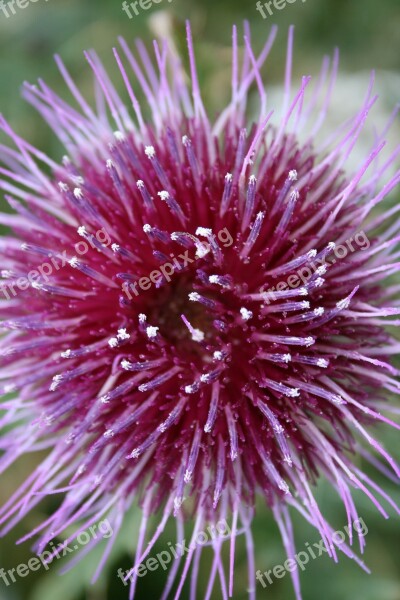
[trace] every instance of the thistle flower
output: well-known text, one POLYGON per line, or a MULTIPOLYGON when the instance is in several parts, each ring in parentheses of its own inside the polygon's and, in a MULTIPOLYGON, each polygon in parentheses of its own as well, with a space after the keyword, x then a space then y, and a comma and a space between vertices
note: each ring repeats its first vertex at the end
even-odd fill
MULTIPOLYGON (((385 283, 398 270, 399 206, 386 207, 384 202, 400 178, 388 174, 400 151, 378 164, 385 133, 379 136, 356 172, 348 173, 345 165, 376 99, 372 94, 372 81, 358 113, 321 144, 317 135, 325 117, 336 76, 338 57, 325 61, 315 87, 307 76, 293 92, 291 76, 293 33, 290 29, 281 119, 274 125, 260 72, 274 42, 275 28, 258 58, 253 52, 248 29, 244 38, 243 61, 239 60, 237 30, 233 30, 232 101, 212 123, 202 103, 189 24, 187 28, 191 90, 176 51, 166 43, 154 43, 155 65, 141 42, 137 45, 143 67, 123 39, 113 53, 126 90, 122 100, 94 51, 85 54, 96 80, 96 110, 81 95, 59 57, 56 62, 78 108, 74 108, 43 83, 25 86, 25 98, 38 110, 67 149, 65 158, 57 163, 16 134, 2 117, 1 126, 16 148, 1 146, 1 188, 15 214, 1 214, 1 222, 14 232, 2 238, 1 373, 2 412, 1 472, 26 452, 48 450, 47 456, 0 511, 3 536, 47 495, 60 495, 59 508, 24 538, 37 537, 37 553, 69 527, 76 526, 73 537, 106 515, 117 533, 131 504, 139 502, 144 513, 130 580, 133 599, 137 576, 134 568, 148 556, 170 517, 176 521, 178 543, 183 541, 185 520, 194 516, 193 543, 204 528, 226 518, 231 525, 229 571, 221 558, 222 539, 212 538, 214 554, 206 598, 220 578, 223 599, 232 596, 236 537, 244 533, 249 560, 249 596, 255 599, 256 577, 251 526, 256 496, 262 496, 276 519, 289 558, 296 553, 289 509, 294 507, 319 531, 330 556, 336 559, 339 550, 363 564, 349 545, 338 543, 311 489, 319 476, 327 479, 343 502, 349 524, 358 517, 351 490, 360 489, 386 518, 379 496, 397 509, 390 497, 357 465, 360 456, 391 478, 400 475, 397 464, 369 430, 379 422, 400 428, 380 411, 394 411, 387 402, 388 392, 399 394, 398 371, 389 362, 400 346, 384 326, 399 324, 399 285, 385 283), (249 122, 247 100, 253 82, 259 91, 260 113, 255 123, 249 122), (162 515, 156 531, 151 533, 147 520, 155 513, 162 515), (147 100, 146 111, 136 98, 140 87, 147 100)), ((202 545, 191 543, 187 556, 174 558, 162 598, 178 597, 191 570, 191 600, 195 599, 202 545)), ((301 596, 297 569, 292 574, 297 600, 301 596)), ((113 543, 112 537, 96 574, 100 572, 113 543)))

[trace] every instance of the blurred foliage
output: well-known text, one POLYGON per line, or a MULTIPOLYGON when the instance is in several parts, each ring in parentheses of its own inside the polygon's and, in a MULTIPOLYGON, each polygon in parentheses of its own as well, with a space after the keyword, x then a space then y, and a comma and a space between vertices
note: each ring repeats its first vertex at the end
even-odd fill
MULTIPOLYGON (((272 23, 276 21, 280 29, 273 60, 269 61, 266 80, 272 84, 282 83, 287 26, 293 22, 296 27, 294 74, 317 73, 323 54, 329 53, 337 44, 341 52, 341 70, 351 73, 375 68, 379 72, 398 73, 400 65, 400 0, 299 0, 263 21, 253 0, 165 0, 130 20, 122 10, 121 1, 91 0, 37 0, 8 19, 0 12, 0 110, 18 132, 59 160, 63 152, 51 131, 21 98, 20 88, 23 81, 34 82, 41 77, 67 99, 70 99, 52 58, 54 52, 61 55, 78 85, 88 98, 92 98, 92 80, 82 53, 84 49, 95 48, 110 70, 116 74, 111 49, 120 34, 130 42, 138 35, 150 44, 155 13, 166 9, 172 18, 174 34, 178 44, 185 49, 184 20, 189 17, 192 21, 201 81, 207 104, 213 112, 219 110, 228 97, 230 90, 230 43, 232 23, 250 20, 255 48, 260 49, 272 23)), ((369 529, 364 560, 373 572, 368 577, 351 561, 343 557, 337 566, 325 555, 309 563, 302 577, 304 600, 400 600, 399 524, 395 520, 385 521, 362 494, 356 494, 360 513, 369 529)), ((0 600, 116 600, 127 600, 128 593, 116 576, 117 567, 128 569, 132 560, 132 550, 138 527, 138 510, 133 508, 101 579, 93 586, 88 585, 100 556, 97 550, 84 559, 70 572, 61 576, 58 572, 64 559, 53 565, 48 572, 42 570, 6 588, 0 580, 0 600)), ((254 526, 257 568, 265 571, 286 560, 276 525, 268 512, 260 501, 254 526)), ((14 542, 42 520, 51 510, 52 502, 43 503, 13 531, 0 541, 0 565, 7 570, 28 561, 32 554, 29 542, 17 547, 14 542)), ((324 512, 341 531, 346 523, 342 505, 325 483, 320 484, 317 495, 324 512)), ((0 504, 39 460, 36 455, 22 460, 1 479, 0 504)), ((235 600, 247 600, 247 565, 244 539, 239 537, 237 544, 235 600)), ((138 599, 159 598, 166 574, 160 569, 140 581, 138 599)), ((259 585, 257 597, 281 600, 294 598, 289 575, 263 590, 259 585)), ((300 517, 294 516, 298 550, 304 549, 304 543, 318 541, 314 532, 300 517)), ((171 523, 152 554, 162 551, 175 536, 171 523)), ((398 449, 398 437, 381 426, 380 433, 388 447, 398 449)), ((400 495, 394 484, 377 476, 378 483, 399 503, 400 495)), ((209 563, 207 558, 202 566, 200 581, 205 585, 209 563)), ((216 586, 211 600, 222 598, 216 586)), ((399 87, 393 93, 399 101, 399 87)), ((187 588, 182 598, 189 598, 187 588)), ((121 87, 120 79, 113 80, 121 87)))

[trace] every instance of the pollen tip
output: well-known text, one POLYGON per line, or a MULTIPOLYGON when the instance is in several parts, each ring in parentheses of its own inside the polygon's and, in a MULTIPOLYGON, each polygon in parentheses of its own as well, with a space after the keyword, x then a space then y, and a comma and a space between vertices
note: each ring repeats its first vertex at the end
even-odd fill
POLYGON ((208 237, 212 235, 212 231, 211 229, 202 227, 198 227, 196 230, 196 235, 204 237, 208 237))
POLYGON ((151 146, 145 146, 145 152, 146 156, 150 159, 154 158, 154 157, 156 153, 154 146, 149 145, 151 146))
POLYGON ((117 336, 119 340, 126 340, 131 338, 130 334, 128 333, 127 332, 126 328, 122 328, 118 330, 118 334, 117 336))
POLYGON ((329 365, 329 361, 321 358, 317 360, 317 366, 318 366, 322 368, 327 368, 329 365))
POLYGON ((348 308, 350 304, 350 299, 346 298, 344 299, 339 301, 336 305, 338 309, 343 310, 348 308))
POLYGON ((244 307, 240 308, 241 317, 246 321, 249 320, 253 317, 253 312, 244 307))
POLYGON ((156 337, 159 330, 159 327, 149 326, 146 329, 146 333, 149 339, 152 339, 156 337))
POLYGON ((199 329, 193 329, 192 334, 192 340, 196 342, 201 342, 205 339, 205 335, 204 332, 199 329))

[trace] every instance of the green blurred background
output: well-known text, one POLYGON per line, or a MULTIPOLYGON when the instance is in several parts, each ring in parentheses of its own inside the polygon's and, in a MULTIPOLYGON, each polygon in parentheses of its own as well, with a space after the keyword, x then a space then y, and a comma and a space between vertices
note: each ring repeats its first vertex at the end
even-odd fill
MULTIPOLYGON (((294 75, 317 74, 323 55, 338 45, 341 52, 341 74, 338 84, 341 95, 336 105, 338 111, 359 102, 367 83, 369 69, 376 68, 381 99, 377 117, 382 123, 400 98, 400 0, 298 0, 264 21, 256 9, 254 0, 166 0, 130 20, 124 12, 120 1, 38 0, 7 19, 0 10, 0 110, 18 132, 58 160, 64 153, 50 130, 20 96, 21 83, 25 80, 33 83, 39 76, 69 99, 52 58, 53 53, 60 53, 76 81, 88 98, 92 97, 92 81, 82 51, 93 46, 106 64, 115 72, 111 49, 120 34, 130 41, 140 35, 148 44, 157 29, 168 26, 184 51, 184 20, 189 17, 192 21, 201 81, 206 102, 212 113, 217 112, 229 96, 231 26, 246 19, 251 22, 254 45, 259 50, 272 23, 278 23, 280 30, 273 58, 269 62, 265 80, 272 86, 280 85, 283 78, 287 27, 292 23, 296 26, 294 75), (359 90, 354 85, 358 80, 365 86, 359 90)), ((400 600, 400 527, 395 518, 385 522, 362 494, 355 494, 361 515, 368 527, 367 548, 364 559, 373 572, 368 577, 352 562, 344 557, 337 566, 325 555, 309 564, 301 578, 305 600, 400 600)), ((41 570, 7 588, 0 579, 0 600, 126 600, 129 592, 116 577, 117 567, 129 568, 138 525, 138 512, 132 509, 103 576, 94 586, 88 585, 99 556, 98 551, 84 559, 72 572, 59 576, 62 560, 55 562, 48 572, 41 570)), ((260 502, 254 526, 257 568, 264 571, 284 562, 285 558, 277 528, 268 512, 260 502)), ((45 502, 4 539, 0 540, 0 566, 8 569, 27 562, 32 555, 29 543, 16 547, 15 541, 48 514, 52 504, 45 502)), ((346 523, 342 505, 324 483, 316 493, 323 511, 341 531, 346 523)), ((1 479, 0 504, 32 468, 37 457, 22 460, 1 479)), ((236 578, 234 599, 247 599, 247 570, 244 540, 240 537, 237 543, 236 578)), ((160 569, 140 581, 137 599, 158 599, 166 576, 160 569)), ((259 585, 257 597, 272 600, 291 600, 294 596, 288 576, 264 590, 259 585)), ((304 548, 304 543, 318 541, 317 535, 300 519, 294 516, 299 551, 304 548)), ((378 433, 386 446, 399 455, 398 437, 381 427, 378 433)), ((174 537, 174 530, 171 524, 158 543, 153 554, 162 551, 174 537)), ((400 493, 394 484, 374 475, 387 492, 399 503, 400 493)), ((209 563, 204 563, 200 579, 201 585, 205 585, 209 563)), ((216 587, 211 600, 223 597, 216 587)), ((397 123, 394 138, 399 137, 397 123)), ((190 597, 186 588, 183 599, 190 597)))

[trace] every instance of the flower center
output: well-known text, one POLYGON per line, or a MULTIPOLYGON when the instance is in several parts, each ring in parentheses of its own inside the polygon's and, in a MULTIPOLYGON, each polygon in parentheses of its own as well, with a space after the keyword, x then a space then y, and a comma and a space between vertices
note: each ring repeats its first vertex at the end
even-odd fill
POLYGON ((166 339, 171 342, 178 342, 180 352, 187 354, 194 354, 201 357, 205 352, 205 345, 213 339, 215 334, 214 317, 208 308, 199 302, 194 302, 189 299, 189 295, 193 292, 192 278, 187 275, 183 275, 159 289, 152 308, 150 312, 151 320, 158 323, 166 339))

